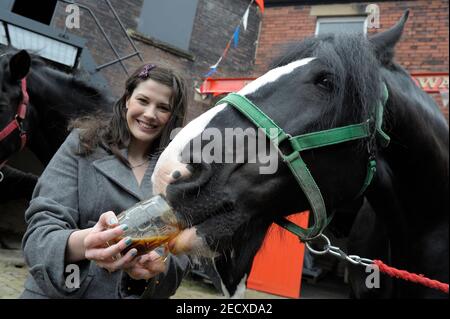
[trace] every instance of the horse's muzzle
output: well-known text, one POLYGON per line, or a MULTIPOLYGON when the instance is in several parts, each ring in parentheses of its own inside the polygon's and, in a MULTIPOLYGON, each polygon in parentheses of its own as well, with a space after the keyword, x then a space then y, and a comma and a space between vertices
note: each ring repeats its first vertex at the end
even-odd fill
POLYGON ((166 192, 168 185, 175 182, 180 180, 185 179, 191 176, 191 172, 188 168, 188 165, 175 160, 169 158, 158 166, 154 172, 152 177, 153 187, 153 195, 161 194, 167 196, 166 192))

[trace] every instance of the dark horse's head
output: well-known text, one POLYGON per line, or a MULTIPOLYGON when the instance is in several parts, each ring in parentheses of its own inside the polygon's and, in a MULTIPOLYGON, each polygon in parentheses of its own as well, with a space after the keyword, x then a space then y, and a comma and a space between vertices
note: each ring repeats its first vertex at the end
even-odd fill
MULTIPOLYGON (((254 124, 227 102, 216 106, 187 125, 176 137, 160 157, 152 177, 155 192, 164 194, 170 203, 178 212, 187 228, 172 245, 173 251, 215 252, 228 257, 218 268, 224 286, 231 295, 235 294, 237 286, 249 271, 253 257, 259 248, 270 224, 278 217, 309 209, 310 205, 291 172, 269 145, 259 144, 263 138, 256 132, 254 124), (245 143, 238 145, 237 130, 245 135, 245 143), (234 163, 223 158, 231 152, 234 157, 234 163), (257 140, 257 151, 249 146, 257 140), (245 160, 235 161, 240 156, 245 160)), ((326 208, 330 212, 352 201, 360 191, 367 175, 367 168, 370 156, 376 156, 381 147, 377 141, 373 121, 374 108, 383 98, 383 84, 381 68, 392 59, 394 46, 400 37, 407 17, 407 12, 396 26, 369 39, 361 35, 325 35, 304 40, 290 53, 282 58, 274 68, 245 87, 239 93, 255 104, 280 127, 293 136, 370 121, 370 135, 366 138, 307 150, 300 153, 321 192, 326 208)))
POLYGON ((68 133, 67 128, 68 121, 73 118, 98 111, 110 112, 112 104, 107 94, 85 82, 79 75, 66 73, 47 63, 42 59, 23 50, 19 51, 13 48, 8 48, 0 52, 0 130, 1 134, 0 145, 0 164, 22 147, 22 140, 21 135, 26 135, 26 144, 37 156, 44 165, 48 162, 64 140, 68 133), (28 95, 29 101, 24 112, 20 112, 20 106, 24 102, 24 95, 28 95), (18 113, 24 113, 21 117, 18 113))
POLYGON ((24 51, 9 57, 7 53, 0 54, 0 84, 1 88, 0 103, 0 129, 1 133, 0 148, 0 163, 6 160, 9 156, 17 151, 21 148, 21 134, 25 125, 19 115, 21 105, 24 101, 24 93, 21 84, 22 79, 28 74, 31 63, 30 56, 24 51))

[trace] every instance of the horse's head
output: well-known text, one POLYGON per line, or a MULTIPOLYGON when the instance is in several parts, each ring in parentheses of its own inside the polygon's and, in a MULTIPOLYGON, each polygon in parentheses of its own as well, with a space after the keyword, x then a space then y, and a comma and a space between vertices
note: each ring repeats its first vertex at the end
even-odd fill
MULTIPOLYGON (((251 267, 251 262, 270 224, 278 217, 309 209, 311 200, 302 190, 287 165, 282 161, 277 148, 257 130, 255 124, 229 103, 221 103, 187 125, 175 138, 160 157, 152 177, 155 193, 163 193, 179 215, 187 228, 172 245, 173 251, 183 251, 229 253, 228 269, 219 272, 229 293, 234 294, 236 286, 251 267)), ((391 53, 406 20, 406 14, 397 26, 371 40, 359 35, 327 35, 305 40, 295 47, 293 51, 278 61, 274 68, 245 87, 239 93, 253 103, 289 135, 294 136, 357 124, 367 123, 367 137, 333 144, 323 140, 320 146, 302 151, 301 156, 309 172, 318 186, 324 205, 329 212, 355 198, 364 184, 368 169, 369 157, 374 156, 378 147, 376 142, 375 107, 383 98, 383 85, 380 74, 380 66, 391 53)), ((279 143, 280 153, 291 154, 292 150, 288 143, 279 143)))
POLYGON ((43 164, 47 164, 65 139, 68 133, 67 126, 70 120, 78 117, 101 112, 108 113, 112 111, 112 97, 105 91, 85 81, 82 69, 75 69, 68 72, 59 65, 27 51, 10 48, 4 54, 0 53, 0 85, 2 91, 0 97, 0 161, 3 161, 15 152, 21 149, 26 141, 27 146, 43 164), (27 95, 30 103, 24 108, 26 100, 27 95))
POLYGON ((0 54, 0 86, 1 90, 0 99, 0 164, 10 156, 21 148, 23 142, 21 136, 23 129, 23 116, 25 116, 26 108, 22 109, 21 105, 24 103, 24 90, 22 87, 22 79, 24 79, 30 70, 31 60, 30 55, 24 50, 18 52, 16 51, 7 52, 0 54))

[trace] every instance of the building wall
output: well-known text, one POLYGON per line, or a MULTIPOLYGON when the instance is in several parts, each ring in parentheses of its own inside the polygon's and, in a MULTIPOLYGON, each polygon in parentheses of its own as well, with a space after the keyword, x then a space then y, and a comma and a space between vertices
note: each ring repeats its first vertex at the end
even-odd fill
MULTIPOLYGON (((150 39, 139 37, 133 37, 134 42, 146 62, 154 62, 167 64, 181 72, 188 82, 189 104, 187 115, 187 122, 202 113, 211 106, 211 99, 202 100, 195 92, 195 88, 199 86, 203 80, 203 75, 209 71, 209 66, 214 65, 221 55, 246 9, 249 3, 245 0, 199 0, 188 52, 177 51, 163 45, 155 45, 154 39, 150 39)), ((230 48, 226 57, 221 64, 215 76, 225 77, 236 76, 248 76, 252 71, 254 63, 258 32, 261 15, 254 4, 250 11, 247 31, 241 30, 238 48, 230 48)), ((68 31, 87 39, 87 45, 98 65, 104 64, 116 59, 115 55, 92 18, 86 10, 81 9, 80 30, 72 29, 68 31)), ((78 0, 77 3, 88 6, 95 14, 120 55, 124 56, 133 52, 131 45, 105 1, 78 0)), ((136 30, 142 6, 144 0, 110 0, 127 30, 136 30)), ((117 97, 122 94, 125 81, 127 76, 120 64, 116 63, 101 70, 101 74, 106 78, 111 87, 112 93, 117 97)), ((67 14, 65 10, 66 4, 59 2, 53 21, 53 25, 63 30, 67 14)), ((131 72, 143 62, 136 56, 124 62, 131 72)))
MULTIPOLYGON (((369 34, 383 31, 395 24, 406 9, 410 8, 410 15, 402 38, 396 49, 396 59, 409 73, 428 72, 448 72, 449 66, 449 13, 448 0, 434 0, 430 1, 397 1, 381 2, 351 3, 341 6, 348 6, 350 10, 364 12, 365 6, 371 3, 378 3, 380 10, 380 29, 369 29, 369 34)), ((254 75, 257 76, 265 72, 273 59, 281 54, 288 44, 299 41, 307 37, 313 36, 315 31, 317 16, 311 14, 313 8, 318 6, 304 5, 286 5, 280 6, 267 7, 263 17, 255 64, 254 75)), ((448 120, 448 107, 443 107, 441 96, 437 94, 431 94, 441 108, 448 120)), ((329 11, 330 17, 335 14, 334 8, 329 11)))
MULTIPOLYGON (((449 40, 448 23, 449 19, 448 10, 448 0, 434 0, 432 1, 403 1, 381 2, 377 3, 380 8, 380 29, 369 29, 369 33, 375 33, 385 30, 396 23, 406 9, 410 8, 410 15, 401 42, 397 45, 396 58, 399 63, 406 67, 409 72, 448 72, 449 54, 448 48, 449 40)), ((263 17, 260 38, 255 67, 255 73, 261 73, 266 69, 271 60, 279 54, 288 42, 295 42, 314 35, 317 17, 311 14, 311 5, 292 5, 288 6, 267 7, 263 17)), ((374 2, 361 3, 364 6, 374 2)))

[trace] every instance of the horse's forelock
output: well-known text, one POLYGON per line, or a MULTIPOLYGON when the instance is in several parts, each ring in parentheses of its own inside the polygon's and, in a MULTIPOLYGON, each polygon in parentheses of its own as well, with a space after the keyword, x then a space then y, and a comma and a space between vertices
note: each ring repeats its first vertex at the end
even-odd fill
POLYGON ((327 66, 334 79, 335 86, 328 106, 324 111, 323 121, 314 126, 313 130, 330 128, 346 124, 356 123, 366 120, 369 116, 381 95, 379 70, 380 66, 376 58, 371 44, 363 35, 359 36, 342 34, 337 35, 327 34, 313 38, 309 38, 298 44, 292 45, 278 58, 272 63, 271 67, 277 67, 285 65, 297 60, 312 56, 316 57, 327 66))
POLYGON ((322 44, 316 47, 315 54, 325 62, 331 70, 336 80, 336 85, 330 105, 331 116, 324 116, 328 121, 327 126, 330 127, 341 125, 361 122, 369 118, 377 102, 381 97, 381 82, 379 72, 379 63, 376 58, 370 42, 363 36, 358 36, 343 34, 332 37, 326 37, 322 44))

